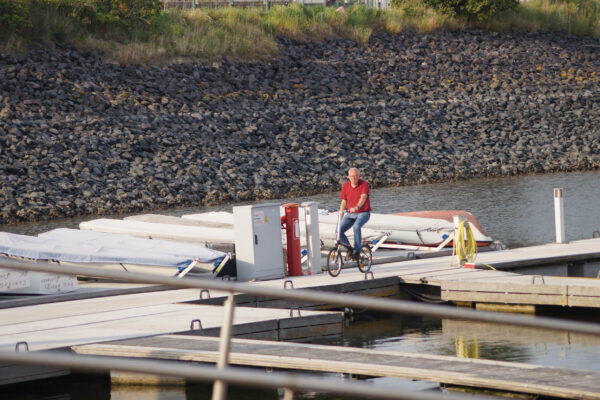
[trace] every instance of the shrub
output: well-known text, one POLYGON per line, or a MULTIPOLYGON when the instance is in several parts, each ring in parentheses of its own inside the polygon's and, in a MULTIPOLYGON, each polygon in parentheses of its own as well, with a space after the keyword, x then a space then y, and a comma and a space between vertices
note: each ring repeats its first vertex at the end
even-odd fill
POLYGON ((129 27, 141 24, 149 24, 161 13, 162 7, 160 0, 93 0, 89 2, 95 9, 95 18, 99 23, 107 25, 116 23, 129 27))
POLYGON ((429 5, 444 14, 452 17, 456 16, 465 17, 470 20, 481 21, 485 21, 490 19, 494 16, 501 12, 516 9, 519 3, 519 0, 424 0, 425 4, 429 5))
POLYGON ((29 5, 26 1, 20 0, 21 1, 13 0, 0 0, 0 31, 4 30, 11 31, 19 31, 25 28, 31 27, 32 23, 31 21, 29 5))
POLYGON ((160 0, 32 0, 43 4, 72 16, 80 22, 89 25, 99 25, 104 26, 115 25, 119 25, 130 28, 140 25, 148 25, 154 21, 162 12, 162 4, 160 0))
POLYGON ((354 5, 349 7, 347 11, 348 15, 347 24, 352 27, 357 27, 366 28, 376 26, 380 20, 383 15, 382 11, 366 7, 362 5, 354 5))

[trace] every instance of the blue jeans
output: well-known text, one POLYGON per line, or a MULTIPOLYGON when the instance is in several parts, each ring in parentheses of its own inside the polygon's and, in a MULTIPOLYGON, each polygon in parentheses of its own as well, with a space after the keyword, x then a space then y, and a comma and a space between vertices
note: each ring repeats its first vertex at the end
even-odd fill
POLYGON ((351 227, 353 227, 354 235, 354 252, 360 252, 362 244, 361 229, 363 225, 367 223, 370 218, 370 212, 369 212, 353 213, 349 213, 345 214, 341 222, 340 227, 340 242, 345 245, 350 246, 349 240, 345 234, 351 227))

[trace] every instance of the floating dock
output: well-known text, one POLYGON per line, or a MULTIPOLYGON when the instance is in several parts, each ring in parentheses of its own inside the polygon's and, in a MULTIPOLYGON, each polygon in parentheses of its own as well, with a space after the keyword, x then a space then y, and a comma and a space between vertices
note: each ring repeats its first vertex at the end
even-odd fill
MULTIPOLYGON (((475 387, 562 398, 600 399, 600 372, 548 367, 527 364, 397 352, 346 347, 291 343, 285 343, 240 339, 233 339, 229 356, 229 363, 246 366, 344 373, 364 376, 404 378, 439 382, 446 385, 475 387)), ((111 356, 119 356, 215 363, 218 358, 219 338, 173 335, 164 335, 156 337, 127 340, 104 344, 75 346, 73 350, 80 354, 111 356)))
MULTIPOLYGON (((0 350, 8 351, 19 350, 35 351, 53 349, 68 349, 72 346, 93 343, 174 333, 203 334, 213 334, 220 328, 223 318, 222 307, 182 303, 198 297, 198 290, 172 290, 168 291, 124 295, 11 308, 0 310, 0 350)), ((235 307, 233 336, 275 340, 295 340, 342 334, 344 316, 339 312, 304 311, 299 316, 297 312, 292 316, 288 310, 278 309, 235 307)), ((44 373, 45 377, 52 376, 51 371, 30 370, 20 367, 16 370, 3 365, 0 371, 13 371, 0 374, 0 385, 35 379, 44 373)), ((65 371, 55 371, 55 375, 63 375, 65 371)))
MULTIPOLYGON (((514 272, 521 265, 538 262, 542 273, 549 273, 547 265, 537 260, 545 260, 552 263, 561 263, 554 266, 566 273, 571 259, 578 260, 580 270, 591 274, 596 273, 597 259, 600 255, 600 239, 590 239, 565 244, 550 244, 519 249, 488 252, 478 255, 478 261, 486 264, 485 269, 459 267, 452 256, 410 260, 373 265, 369 273, 363 274, 356 268, 345 268, 338 277, 332 278, 326 273, 309 276, 287 277, 283 279, 254 282, 259 286, 295 289, 307 288, 335 292, 367 295, 377 297, 389 297, 406 296, 420 291, 433 295, 437 300, 482 306, 484 304, 500 304, 541 306, 600 308, 600 279, 559 276, 530 275, 514 272)), ((299 306, 283 300, 256 297, 242 294, 236 297, 236 304, 258 307, 279 307, 290 308, 299 306)), ((206 291, 204 298, 195 301, 204 304, 221 304, 227 294, 206 291)), ((316 303, 305 303, 300 307, 311 309, 328 309, 331 305, 316 303)))
MULTIPOLYGON (((495 389, 567 398, 600 398, 600 377, 597 372, 552 368, 529 365, 416 354, 409 355, 381 351, 263 341, 300 340, 343 333, 343 315, 339 312, 306 311, 331 308, 328 303, 295 304, 279 299, 236 294, 234 337, 261 340, 257 342, 234 341, 232 363, 273 368, 339 372, 373 376, 394 376, 437 381, 444 384, 495 389), (289 356, 290 348, 299 356, 289 356)), ((49 297, 28 298, 19 301, 43 302, 39 304, 0 309, 0 349, 9 350, 25 346, 31 351, 60 348, 99 354, 103 351, 111 351, 113 355, 147 357, 149 348, 168 357, 214 362, 216 358, 215 340, 207 336, 217 334, 223 319, 222 304, 228 293, 196 289, 170 290, 155 286, 132 285, 130 290, 143 292, 82 299, 74 296, 94 296, 94 290, 49 297)), ((600 308, 600 279, 568 276, 574 274, 597 275, 600 264, 600 239, 591 239, 564 244, 554 244, 480 254, 477 261, 487 269, 459 268, 450 256, 374 264, 371 272, 364 274, 353 268, 344 269, 337 278, 330 277, 327 273, 253 282, 257 286, 284 288, 291 290, 307 288, 332 292, 359 294, 376 297, 400 297, 417 288, 437 293, 440 301, 475 304, 542 305, 565 307, 600 308), (534 269, 535 275, 526 275, 514 271, 524 267, 534 269), (564 276, 546 276, 556 270, 547 269, 548 264, 556 267, 564 276)), ((26 370, 7 365, 1 366, 0 385, 70 373, 66 371, 26 370)))

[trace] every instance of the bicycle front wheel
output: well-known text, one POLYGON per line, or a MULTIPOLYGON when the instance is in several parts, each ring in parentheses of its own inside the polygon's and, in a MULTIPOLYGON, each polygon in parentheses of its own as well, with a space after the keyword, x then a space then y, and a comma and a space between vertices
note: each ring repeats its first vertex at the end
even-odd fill
POLYGON ((342 257, 340 253, 337 248, 332 248, 328 254, 327 261, 327 268, 328 272, 332 277, 336 277, 340 274, 342 267, 342 257))
POLYGON ((358 267, 361 272, 365 273, 369 272, 370 269, 372 264, 372 253, 369 245, 363 245, 361 248, 360 256, 358 260, 357 261, 358 267))

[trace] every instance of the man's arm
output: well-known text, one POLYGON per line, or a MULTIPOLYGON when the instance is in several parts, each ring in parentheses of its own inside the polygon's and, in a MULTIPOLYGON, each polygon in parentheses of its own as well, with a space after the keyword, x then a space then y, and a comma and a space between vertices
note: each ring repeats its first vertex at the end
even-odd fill
POLYGON ((347 202, 344 198, 341 202, 340 207, 340 211, 345 211, 347 206, 347 202))
POLYGON ((367 199, 368 195, 366 194, 362 194, 355 208, 350 209, 350 212, 357 212, 365 203, 367 199))

